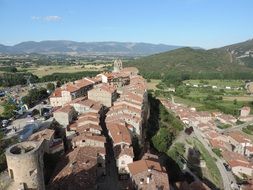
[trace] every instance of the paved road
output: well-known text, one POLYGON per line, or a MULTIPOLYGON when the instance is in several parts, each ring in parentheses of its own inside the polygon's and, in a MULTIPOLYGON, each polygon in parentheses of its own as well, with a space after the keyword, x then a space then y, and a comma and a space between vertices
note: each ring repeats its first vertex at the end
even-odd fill
POLYGON ((236 181, 232 173, 226 170, 223 164, 224 162, 224 160, 223 160, 216 155, 212 150, 210 146, 207 142, 202 136, 201 130, 200 132, 195 126, 194 128, 194 133, 199 141, 201 142, 212 157, 216 158, 216 164, 222 177, 224 190, 230 190, 238 188, 239 189, 236 184, 236 181), (234 188, 231 187, 231 183, 233 184, 234 188))
POLYGON ((230 132, 236 130, 241 130, 242 128, 247 126, 253 124, 253 121, 249 121, 251 122, 246 122, 242 124, 229 128, 222 130, 222 132, 230 132))
MULTIPOLYGON (((6 128, 10 130, 10 132, 6 134, 5 139, 10 138, 19 134, 29 122, 34 122, 31 120, 32 119, 27 117, 28 113, 34 110, 34 109, 38 109, 39 110, 44 105, 40 105, 42 104, 40 103, 35 106, 31 108, 21 116, 13 121, 11 122, 13 123, 6 128), (13 130, 15 127, 16 131, 13 130)), ((49 127, 53 120, 53 118, 51 118, 45 121, 43 117, 39 118, 40 119, 33 121, 38 124, 40 128, 39 130, 41 130, 49 127)))

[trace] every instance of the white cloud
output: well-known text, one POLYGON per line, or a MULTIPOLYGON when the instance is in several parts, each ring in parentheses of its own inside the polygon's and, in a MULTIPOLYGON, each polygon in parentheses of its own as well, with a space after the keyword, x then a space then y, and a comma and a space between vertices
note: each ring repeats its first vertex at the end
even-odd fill
POLYGON ((42 18, 38 16, 32 16, 31 19, 34 20, 40 20, 42 18))
POLYGON ((46 16, 42 18, 44 19, 42 20, 49 21, 58 21, 62 19, 60 16, 46 16))
POLYGON ((34 20, 41 20, 49 22, 56 22, 61 20, 63 18, 59 16, 32 16, 31 19, 34 20))

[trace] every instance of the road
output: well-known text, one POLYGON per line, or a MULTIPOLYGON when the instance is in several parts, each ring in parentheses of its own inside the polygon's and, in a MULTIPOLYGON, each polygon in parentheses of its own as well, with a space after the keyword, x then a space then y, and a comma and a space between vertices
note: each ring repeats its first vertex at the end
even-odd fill
MULTIPOLYGON (((31 108, 21 116, 19 118, 12 121, 11 125, 10 125, 6 128, 11 131, 10 132, 6 134, 5 139, 6 139, 10 138, 19 134, 29 122, 34 122, 31 120, 32 119, 27 117, 28 113, 34 110, 34 109, 38 109, 38 110, 42 107, 41 103, 40 103, 35 106, 31 108), (13 130, 15 127, 16 131, 13 130)), ((53 120, 53 118, 51 118, 45 121, 43 117, 38 118, 40 119, 33 121, 39 125, 39 130, 41 130, 49 127, 53 120)))
POLYGON ((230 190, 238 188, 239 189, 237 185, 236 186, 236 181, 232 173, 232 172, 226 170, 226 169, 223 164, 224 162, 224 160, 223 160, 216 155, 212 150, 210 146, 207 142, 202 136, 201 130, 200 132, 195 126, 194 128, 194 133, 199 141, 202 143, 211 156, 215 158, 217 160, 216 163, 217 166, 222 177, 224 190, 230 190), (231 184, 233 184, 234 188, 231 188, 231 184))
POLYGON ((242 124, 232 127, 222 130, 222 132, 230 132, 236 130, 240 130, 245 127, 249 125, 253 124, 253 121, 248 121, 250 122, 246 122, 242 124))

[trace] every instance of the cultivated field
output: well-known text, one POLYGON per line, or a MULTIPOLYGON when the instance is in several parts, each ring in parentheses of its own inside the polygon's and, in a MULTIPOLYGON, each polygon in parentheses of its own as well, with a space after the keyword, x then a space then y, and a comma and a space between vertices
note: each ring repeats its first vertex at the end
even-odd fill
POLYGON ((38 77, 42 77, 46 75, 49 75, 55 73, 72 73, 86 71, 101 71, 104 69, 102 68, 106 66, 105 64, 102 64, 98 65, 90 65, 66 66, 46 66, 34 67, 24 68, 18 68, 18 70, 25 70, 28 72, 30 72, 38 76, 38 77))
POLYGON ((236 98, 237 101, 248 102, 253 101, 253 96, 223 96, 223 100, 226 101, 234 101, 236 98))

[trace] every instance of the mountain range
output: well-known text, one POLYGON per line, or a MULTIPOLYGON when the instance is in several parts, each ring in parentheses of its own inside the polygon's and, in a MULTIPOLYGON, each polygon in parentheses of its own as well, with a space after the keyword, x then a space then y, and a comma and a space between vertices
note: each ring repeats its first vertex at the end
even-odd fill
POLYGON ((202 49, 184 48, 180 48, 166 52, 161 53, 139 58, 125 64, 128 66, 133 66, 138 67, 140 71, 148 73, 153 72, 159 73, 161 75, 169 73, 171 74, 178 73, 202 73, 213 72, 222 74, 227 73, 249 72, 253 74, 253 40, 249 40, 244 42, 223 47, 207 50, 202 49))
POLYGON ((183 46, 179 46, 160 44, 142 43, 120 42, 80 42, 59 40, 57 41, 43 41, 39 42, 29 41, 20 43, 12 46, 0 45, 0 53, 5 54, 28 54, 32 53, 45 54, 58 54, 79 55, 133 55, 137 55, 143 56, 173 50, 183 46))

